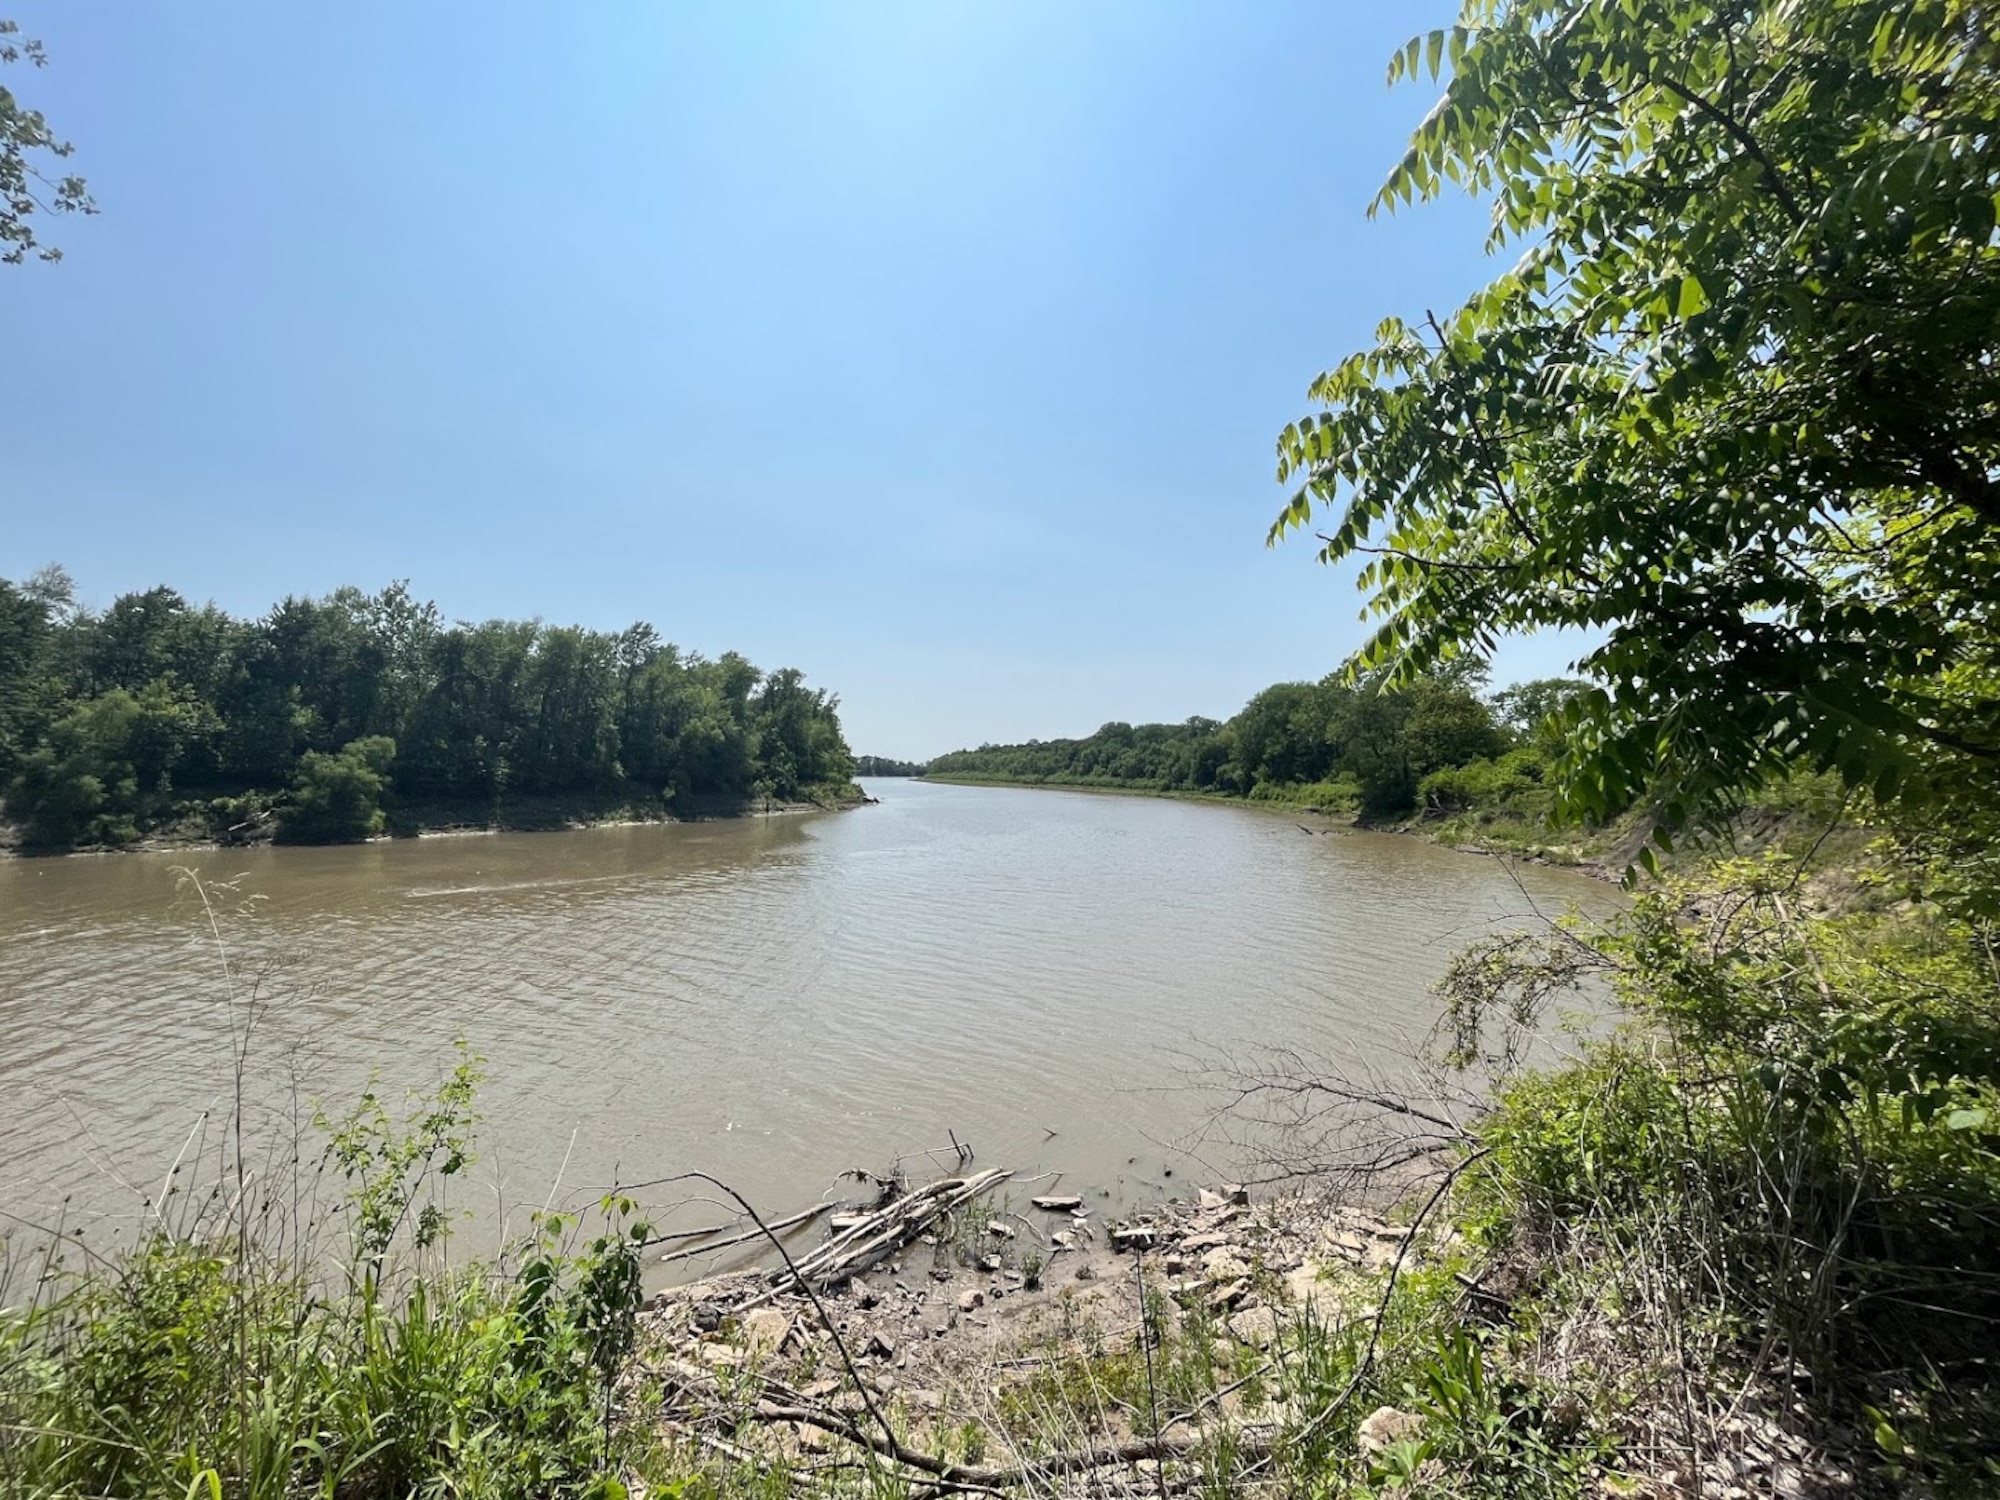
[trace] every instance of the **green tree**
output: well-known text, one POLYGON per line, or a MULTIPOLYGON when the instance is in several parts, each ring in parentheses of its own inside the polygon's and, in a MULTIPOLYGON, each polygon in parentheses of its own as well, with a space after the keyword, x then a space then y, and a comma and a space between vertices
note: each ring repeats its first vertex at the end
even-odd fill
POLYGON ((2000 795, 2000 247, 1994 238, 2000 159, 2000 30, 1977 0, 1469 0, 1458 26, 1412 41, 1391 66, 1392 80, 1422 71, 1449 79, 1375 206, 1428 200, 1456 184, 1493 202, 1492 248, 1519 247, 1520 260, 1452 312, 1384 323, 1376 340, 1313 384, 1318 409, 1280 436, 1279 474, 1300 484, 1271 538, 1326 519, 1325 562, 1362 557, 1361 586, 1381 624, 1355 663, 1404 681, 1510 631, 1571 625, 1603 637, 1579 664, 1595 684, 1571 703, 1559 778, 1570 809, 1600 817, 1648 794, 1669 823, 1726 810, 1748 790, 1803 760, 1912 811, 1944 805, 1986 816, 2000 795))
MULTIPOLYGON (((0 264, 20 264, 31 254, 43 261, 60 260, 61 249, 40 242, 33 221, 36 214, 80 212, 87 214, 97 211, 81 177, 60 171, 55 165, 72 155, 73 146, 53 133, 42 113, 22 105, 8 88, 0 84, 0 264)), ((21 35, 17 22, 0 18, 0 66, 25 62, 38 69, 46 65, 46 54, 41 42, 21 35)))
POLYGON ((148 799, 171 792, 171 774, 190 744, 213 730, 204 706, 156 680, 136 694, 118 688, 75 706, 52 726, 44 744, 20 758, 20 770, 7 794, 8 811, 22 820, 29 844, 63 849, 79 844, 122 844, 138 837, 140 816, 148 799))
POLYGON ((308 751, 301 759, 290 802, 280 821, 280 838, 291 843, 357 842, 381 834, 386 823, 382 807, 396 753, 394 740, 376 735, 354 741, 335 754, 308 751))

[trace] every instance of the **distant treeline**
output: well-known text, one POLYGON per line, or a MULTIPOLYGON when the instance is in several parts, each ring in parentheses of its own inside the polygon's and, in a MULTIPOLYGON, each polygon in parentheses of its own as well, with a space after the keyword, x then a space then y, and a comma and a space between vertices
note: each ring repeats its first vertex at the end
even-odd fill
POLYGON ((1420 810, 1442 815, 1491 804, 1544 811, 1543 772, 1558 748, 1548 718, 1582 685, 1564 678, 1528 682, 1487 697, 1485 665, 1463 658, 1415 684, 1392 691, 1331 676, 1316 683, 1285 683, 1264 690, 1226 723, 1196 716, 1180 724, 1106 724, 1089 737, 956 751, 929 762, 926 773, 941 777, 1203 793, 1353 808, 1375 817, 1394 817, 1420 810))
POLYGON ((350 586, 321 599, 288 597, 258 619, 240 619, 163 587, 122 596, 100 614, 78 608, 69 575, 52 567, 19 584, 0 579, 0 792, 24 842, 36 846, 117 845, 209 798, 217 817, 275 811, 283 836, 304 840, 359 838, 382 828, 384 802, 397 798, 490 803, 521 795, 627 796, 672 808, 708 798, 797 798, 847 783, 855 769, 832 697, 789 669, 766 673, 735 652, 713 660, 679 650, 642 622, 616 635, 531 621, 446 622, 435 604, 418 600, 400 582, 371 595, 350 586))
POLYGON ((864 755, 857 758, 855 775, 867 777, 914 777, 923 775, 926 766, 921 763, 876 756, 864 755))

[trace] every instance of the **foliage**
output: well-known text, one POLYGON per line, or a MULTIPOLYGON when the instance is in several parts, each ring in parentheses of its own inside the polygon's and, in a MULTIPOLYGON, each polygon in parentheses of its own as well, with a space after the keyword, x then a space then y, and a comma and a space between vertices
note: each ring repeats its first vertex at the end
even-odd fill
POLYGON ((1283 683, 1264 690, 1227 722, 1196 717, 1180 725, 1107 724, 1090 737, 953 752, 930 762, 925 772, 944 777, 1087 786, 1126 786, 1150 790, 1238 796, 1339 810, 1357 806, 1370 815, 1393 816, 1434 808, 1419 797, 1426 777, 1507 754, 1521 786, 1539 785, 1541 757, 1531 748, 1519 747, 1478 691, 1485 681, 1482 664, 1468 658, 1429 675, 1404 692, 1387 692, 1378 680, 1354 685, 1335 675, 1316 683, 1283 683))
POLYGON ((1672 1287, 1679 1320, 1735 1330, 1810 1372, 1821 1420, 1855 1420, 1863 1407, 1901 1401, 1904 1429, 1927 1431, 1929 1477, 1984 1471, 1977 1444, 1940 1437, 1939 1413, 1972 1407, 1994 1417, 2000 1389, 1968 1379, 1928 1404, 1913 1398, 1906 1370, 1963 1367, 2000 1313, 2000 981, 1983 924, 1933 907, 1823 914, 1804 905, 1795 863, 1772 857, 1722 865, 1643 894, 1611 934, 1498 939, 1457 960, 1445 982, 1450 1063, 1495 1062, 1488 1022, 1510 1035, 1533 1027, 1554 997, 1579 985, 1608 980, 1631 1019, 1567 1066, 1514 1076, 1478 1133, 1485 1152, 1470 1174, 1469 1222, 1488 1246, 1605 1267, 1593 1296, 1638 1297, 1637 1284, 1672 1287))
MULTIPOLYGON (((21 264, 31 254, 43 261, 60 260, 61 249, 40 242, 32 218, 39 213, 94 213, 96 209, 81 177, 65 173, 50 177, 38 162, 59 162, 72 155, 73 146, 53 133, 41 112, 22 105, 11 91, 0 84, 0 264, 21 264)), ((46 53, 40 41, 22 36, 17 22, 0 18, 0 65, 25 62, 38 69, 47 65, 46 53)))
POLYGON ((2000 281, 1994 210, 2000 186, 2000 35, 1975 1, 1468 0, 1460 24, 1410 43, 1390 72, 1448 79, 1376 205, 1393 208, 1460 186, 1493 202, 1492 248, 1520 247, 1520 260, 1448 315, 1384 322, 1376 340, 1313 384, 1320 410, 1286 429, 1279 443, 1280 477, 1302 481, 1271 539, 1329 514, 1323 559, 1366 558, 1359 581, 1382 624, 1355 663, 1406 682, 1509 631, 1572 626, 1603 634, 1580 664, 1595 686, 1571 703, 1556 781, 1572 809, 1600 818, 1644 796, 1668 827, 1733 807, 1744 792, 1802 760, 1913 814, 1943 810, 1988 829, 2000 795, 2000 639, 1991 605, 2000 523, 2000 366, 1992 357, 2000 281))
POLYGON ((288 598, 252 622, 159 588, 121 596, 100 614, 77 609, 68 576, 51 568, 18 585, 0 580, 0 787, 31 842, 51 847, 123 842, 168 819, 189 798, 204 803, 293 788, 284 836, 298 840, 366 838, 383 827, 379 812, 393 798, 491 807, 509 798, 575 795, 691 810, 746 799, 760 780, 788 800, 846 784, 854 764, 840 729, 837 699, 788 669, 767 675, 734 652, 713 660, 681 652, 643 623, 616 635, 531 622, 450 623, 400 583, 371 595, 347 587, 323 599, 288 598))
POLYGON ((290 803, 280 822, 280 835, 287 842, 326 843, 363 841, 382 832, 385 822, 382 806, 396 752, 395 742, 385 736, 370 736, 350 743, 334 755, 309 750, 301 759, 290 803))
POLYGON ((0 1259, 25 1274, 0 1287, 0 1490, 26 1498, 115 1494, 150 1500, 220 1493, 255 1500, 337 1495, 350 1500, 401 1500, 410 1495, 611 1497, 636 1438, 611 1420, 611 1379, 633 1347, 639 1297, 638 1252, 649 1231, 626 1198, 604 1200, 603 1231, 577 1250, 578 1218, 547 1214, 507 1260, 451 1269, 442 1253, 443 1226, 429 1188, 465 1165, 474 1074, 469 1063, 401 1125, 372 1098, 335 1130, 328 1151, 356 1192, 335 1214, 352 1214, 355 1259, 345 1280, 329 1284, 309 1256, 285 1251, 315 1206, 305 1183, 286 1223, 238 1200, 235 1220, 158 1229, 122 1258, 68 1271, 52 1246, 36 1261, 0 1259))
POLYGON ((854 774, 859 777, 913 777, 922 775, 925 768, 923 763, 896 760, 891 758, 868 755, 864 755, 856 758, 854 774))
POLYGON ((8 792, 8 807, 23 820, 26 841, 32 845, 60 847, 82 842, 115 846, 138 837, 140 818, 147 806, 170 787, 171 774, 191 748, 212 731, 212 721, 204 706, 163 679, 148 683, 135 694, 118 687, 78 704, 49 727, 39 747, 18 758, 20 769, 8 792))

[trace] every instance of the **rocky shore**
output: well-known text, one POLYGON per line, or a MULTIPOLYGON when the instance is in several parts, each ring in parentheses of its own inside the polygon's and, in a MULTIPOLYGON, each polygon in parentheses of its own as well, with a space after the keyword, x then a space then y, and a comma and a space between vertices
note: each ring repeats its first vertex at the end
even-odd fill
POLYGON ((1106 1222, 1075 1197, 978 1204, 860 1274, 818 1290, 769 1267, 703 1279, 656 1295, 644 1316, 628 1401, 697 1459, 799 1471, 871 1458, 957 1488, 1069 1481, 1145 1487, 1194 1473, 1222 1443, 1235 1457, 1270 1449, 1306 1415, 1283 1396, 1278 1364, 1376 1314, 1374 1284, 1396 1262, 1422 1252, 1423 1237, 1373 1214, 1301 1197, 1254 1205, 1242 1188, 1220 1187, 1125 1220, 1106 1222))

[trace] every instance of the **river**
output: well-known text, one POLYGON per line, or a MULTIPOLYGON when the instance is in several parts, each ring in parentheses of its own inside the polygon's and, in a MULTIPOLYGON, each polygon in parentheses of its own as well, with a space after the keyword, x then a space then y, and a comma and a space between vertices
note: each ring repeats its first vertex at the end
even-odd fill
POLYGON ((878 1168, 957 1138, 994 1164, 1135 1200, 1232 1166, 1198 1136, 1211 1100, 1188 1087, 1190 1057, 1281 1042, 1391 1064, 1431 1022, 1428 988, 1456 946, 1544 911, 1612 909, 1616 893, 1573 874, 1470 857, 1403 836, 1303 832, 1292 817, 1246 808, 1076 793, 894 782, 870 783, 881 804, 832 814, 305 848, 0 861, 0 1209, 23 1220, 64 1220, 104 1238, 128 1223, 176 1158, 212 1159, 232 1098, 231 1023, 254 1013, 246 1087, 256 1140, 309 1136, 313 1103, 340 1111, 376 1076, 383 1099, 437 1084, 462 1037, 486 1060, 479 1158, 461 1198, 479 1218, 502 1215, 693 1167, 717 1173, 775 1212, 814 1200, 848 1167, 878 1168), (178 871, 199 871, 204 898, 178 871))

